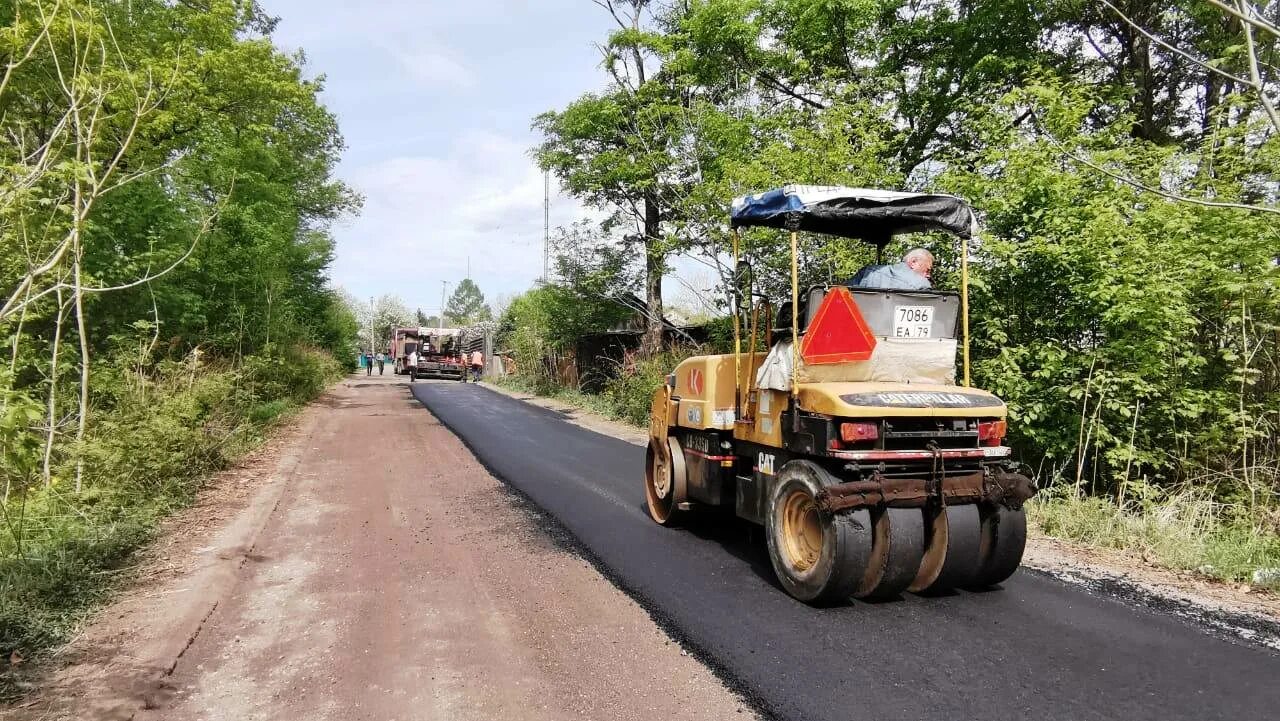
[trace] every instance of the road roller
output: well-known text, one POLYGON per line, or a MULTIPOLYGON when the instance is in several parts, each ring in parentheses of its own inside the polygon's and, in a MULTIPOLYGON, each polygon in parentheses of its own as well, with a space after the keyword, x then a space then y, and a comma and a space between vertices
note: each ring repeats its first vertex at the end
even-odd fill
POLYGON ((978 225, 970 205, 956 196, 837 187, 792 185, 733 200, 729 218, 735 269, 733 288, 734 353, 691 357, 679 364, 652 396, 644 491, 649 514, 659 525, 673 525, 695 512, 712 522, 732 514, 762 526, 771 563, 782 588, 799 601, 823 606, 853 598, 890 599, 908 593, 997 586, 1020 565, 1026 538, 1024 503, 1037 491, 1033 481, 1010 456, 1006 405, 994 395, 970 385, 968 345, 968 254, 978 225), (815 233, 817 242, 866 242, 875 246, 879 260, 895 235, 939 230, 959 240, 960 289, 935 291, 927 282, 892 283, 893 273, 860 273, 848 282, 800 286, 799 233, 815 233), (742 228, 778 229, 791 234, 791 297, 775 304, 756 290, 750 259, 743 254, 742 228), (871 287, 859 277, 895 287, 871 287))

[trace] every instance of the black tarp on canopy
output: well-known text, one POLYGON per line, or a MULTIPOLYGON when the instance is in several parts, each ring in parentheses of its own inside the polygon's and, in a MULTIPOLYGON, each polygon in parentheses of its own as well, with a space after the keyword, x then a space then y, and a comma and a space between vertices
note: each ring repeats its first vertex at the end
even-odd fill
POLYGON ((734 199, 731 208, 731 223, 733 227, 761 226, 818 233, 858 239, 883 245, 897 234, 934 230, 943 230, 964 238, 971 238, 977 225, 972 210, 964 200, 955 196, 827 186, 788 185, 777 189, 734 199))

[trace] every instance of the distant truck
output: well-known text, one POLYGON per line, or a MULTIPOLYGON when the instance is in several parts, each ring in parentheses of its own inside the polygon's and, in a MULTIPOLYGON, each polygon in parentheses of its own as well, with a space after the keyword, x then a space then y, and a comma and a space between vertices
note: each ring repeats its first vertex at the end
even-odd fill
POLYGON ((415 327, 393 329, 391 343, 394 360, 394 372, 399 375, 409 375, 412 380, 429 377, 452 379, 466 381, 466 366, 460 350, 458 341, 459 329, 415 327), (416 351, 416 364, 411 360, 416 351))
POLYGON ((390 345, 394 368, 394 374, 399 375, 408 375, 408 358, 410 354, 417 350, 420 344, 420 328, 415 327, 411 328, 393 328, 390 345))

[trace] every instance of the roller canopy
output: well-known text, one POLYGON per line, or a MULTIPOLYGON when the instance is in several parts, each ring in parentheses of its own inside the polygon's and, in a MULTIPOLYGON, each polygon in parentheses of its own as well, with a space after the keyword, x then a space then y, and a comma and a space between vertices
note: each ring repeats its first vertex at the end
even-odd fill
POLYGON ((734 199, 731 208, 732 227, 760 226, 812 232, 859 239, 878 244, 885 244, 895 234, 933 230, 943 230, 964 238, 972 237, 976 223, 972 210, 964 200, 953 195, 910 193, 893 191, 826 186, 787 185, 783 187, 734 199))

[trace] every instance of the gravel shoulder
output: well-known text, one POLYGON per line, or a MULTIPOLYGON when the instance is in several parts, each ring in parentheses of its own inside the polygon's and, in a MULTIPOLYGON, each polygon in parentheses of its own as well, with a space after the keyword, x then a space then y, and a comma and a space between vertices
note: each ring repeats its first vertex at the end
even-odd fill
POLYGON ((565 544, 545 531, 539 513, 489 474, 454 435, 420 406, 399 378, 352 376, 297 417, 289 428, 236 469, 214 479, 193 507, 175 516, 140 565, 137 584, 98 616, 63 653, 63 666, 51 672, 39 694, 0 715, 10 719, 170 719, 174 720, 319 719, 713 719, 754 717, 751 707, 655 624, 650 615, 565 544))

